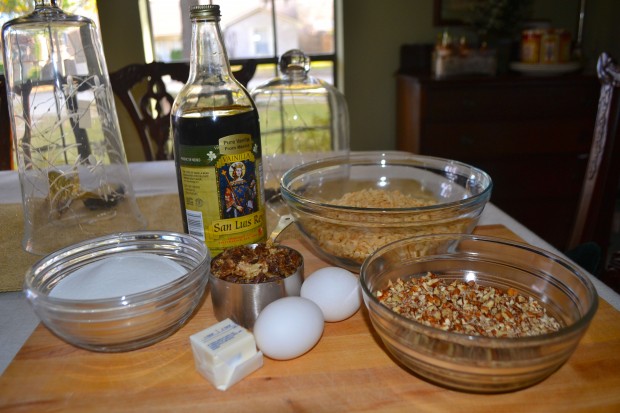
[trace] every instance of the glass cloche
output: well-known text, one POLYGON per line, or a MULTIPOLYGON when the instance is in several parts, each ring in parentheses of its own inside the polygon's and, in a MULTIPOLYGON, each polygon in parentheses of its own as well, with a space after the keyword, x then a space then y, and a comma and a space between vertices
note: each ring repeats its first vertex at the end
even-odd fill
POLYGON ((266 201, 272 210, 279 207, 279 188, 281 175, 293 166, 326 156, 347 154, 349 150, 349 129, 348 110, 344 95, 334 87, 326 82, 309 75, 310 59, 301 50, 293 49, 282 55, 279 62, 280 77, 276 77, 254 88, 251 94, 259 112, 262 141, 266 201))
POLYGON ((23 246, 27 251, 38 254, 47 254, 57 249, 81 240, 110 233, 143 229, 147 224, 136 203, 120 132, 112 90, 98 31, 93 21, 84 17, 65 13, 58 5, 58 0, 36 0, 34 11, 24 16, 18 17, 4 24, 2 30, 3 48, 9 108, 23 200, 24 218, 23 246))

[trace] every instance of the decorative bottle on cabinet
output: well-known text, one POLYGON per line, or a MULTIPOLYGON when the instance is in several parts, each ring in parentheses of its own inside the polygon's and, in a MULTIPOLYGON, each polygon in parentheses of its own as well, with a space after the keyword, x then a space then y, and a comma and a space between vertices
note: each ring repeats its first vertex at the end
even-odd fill
POLYGON ((174 140, 175 164, 185 231, 204 240, 206 244, 214 255, 229 247, 265 241, 266 236, 266 225, 263 190, 260 131, 258 113, 254 104, 247 91, 233 77, 219 27, 220 9, 218 5, 191 6, 192 40, 189 79, 175 100, 172 110, 172 131, 174 140))

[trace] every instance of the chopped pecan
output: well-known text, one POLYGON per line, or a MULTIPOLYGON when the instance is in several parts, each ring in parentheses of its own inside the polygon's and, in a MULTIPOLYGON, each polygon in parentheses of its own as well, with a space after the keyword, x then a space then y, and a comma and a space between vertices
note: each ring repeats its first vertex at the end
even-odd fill
POLYGON ((432 273, 419 277, 413 277, 407 281, 400 279, 389 283, 385 289, 376 291, 376 296, 381 303, 399 314, 427 325, 445 330, 472 335, 478 335, 492 337, 520 337, 538 335, 557 331, 562 327, 557 319, 547 313, 546 309, 534 297, 526 297, 513 288, 509 288, 505 291, 491 286, 482 286, 472 281, 466 282, 455 280, 450 283, 432 273))
POLYGON ((214 276, 231 282, 248 284, 268 282, 286 278, 296 272, 302 262, 302 257, 297 251, 268 242, 259 244, 255 247, 247 246, 240 246, 228 249, 213 259, 211 266, 211 271, 214 276))

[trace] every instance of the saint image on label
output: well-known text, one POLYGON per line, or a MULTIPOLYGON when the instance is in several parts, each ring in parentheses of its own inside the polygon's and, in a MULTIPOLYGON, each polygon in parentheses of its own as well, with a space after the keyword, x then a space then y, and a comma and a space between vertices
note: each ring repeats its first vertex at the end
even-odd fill
POLYGON ((220 169, 220 180, 219 185, 223 218, 233 218, 248 215, 257 211, 258 204, 257 199, 257 186, 254 162, 247 161, 238 161, 223 165, 220 169))

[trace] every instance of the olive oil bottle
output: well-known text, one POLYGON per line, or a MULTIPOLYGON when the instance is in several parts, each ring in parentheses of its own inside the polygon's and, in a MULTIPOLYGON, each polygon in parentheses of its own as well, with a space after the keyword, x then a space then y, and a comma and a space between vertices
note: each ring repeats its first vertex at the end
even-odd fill
POLYGON ((260 130, 257 110, 246 89, 233 78, 219 26, 220 10, 218 5, 199 5, 191 7, 192 39, 189 79, 175 100, 171 115, 176 169, 184 228, 186 232, 204 240, 214 256, 229 247, 265 241, 266 237, 266 225, 264 201, 260 130))

